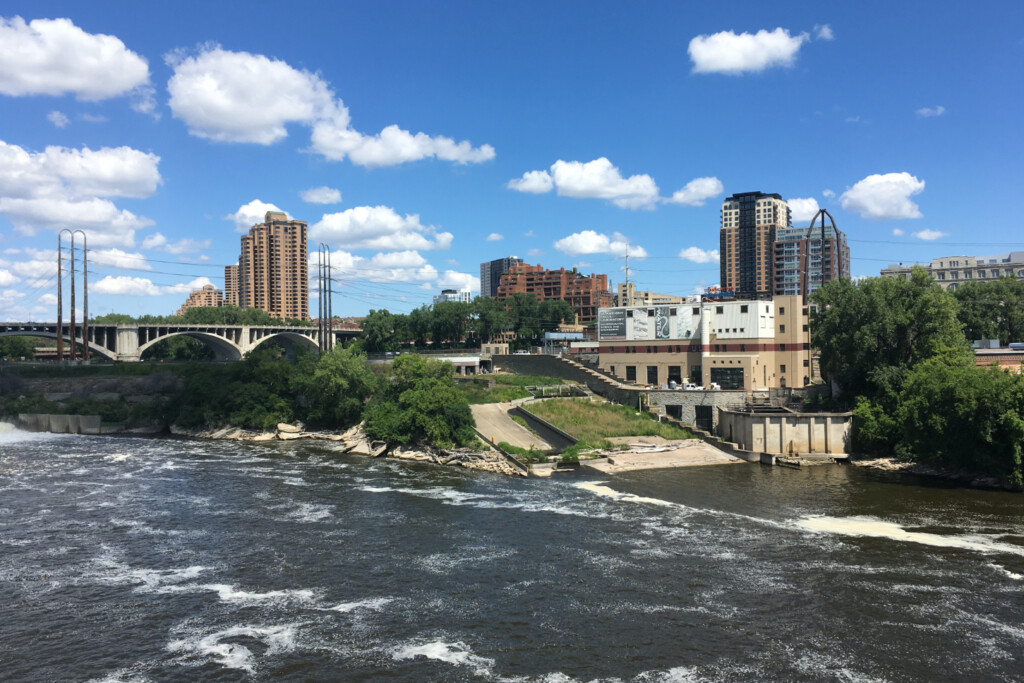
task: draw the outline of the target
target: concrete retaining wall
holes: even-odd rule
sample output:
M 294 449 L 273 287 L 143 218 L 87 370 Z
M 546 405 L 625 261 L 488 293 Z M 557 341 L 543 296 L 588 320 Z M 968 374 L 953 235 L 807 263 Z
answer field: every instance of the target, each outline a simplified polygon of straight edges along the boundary
M 28 431 L 99 435 L 101 431 L 101 417 L 97 415 L 36 414 L 18 414 L 18 426 Z
M 813 454 L 847 455 L 853 413 L 750 412 L 719 408 L 717 434 L 724 440 L 735 443 L 742 449 L 759 453 L 800 455 Z

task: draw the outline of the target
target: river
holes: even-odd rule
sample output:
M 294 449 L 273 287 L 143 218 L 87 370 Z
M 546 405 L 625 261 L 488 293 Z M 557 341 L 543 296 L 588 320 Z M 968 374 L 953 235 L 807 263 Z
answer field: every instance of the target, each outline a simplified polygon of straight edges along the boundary
M 607 478 L 576 476 L 527 480 L 408 462 L 341 455 L 316 442 L 245 443 L 35 434 L 0 432 L 0 678 L 9 681 L 373 680 L 418 681 L 799 681 L 1020 680 L 1024 674 L 1024 496 L 958 489 L 838 465 L 796 470 L 743 464 L 638 472 Z

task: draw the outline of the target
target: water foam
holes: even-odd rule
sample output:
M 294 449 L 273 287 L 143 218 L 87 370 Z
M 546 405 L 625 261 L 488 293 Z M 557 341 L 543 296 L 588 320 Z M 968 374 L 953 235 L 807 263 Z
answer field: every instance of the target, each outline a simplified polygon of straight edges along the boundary
M 362 609 L 371 610 L 379 610 L 387 604 L 393 602 L 395 598 L 386 597 L 382 598 L 375 598 L 352 602 L 342 603 L 326 609 L 330 611 L 335 611 L 343 613 L 347 613 Z
M 263 593 L 240 590 L 236 586 L 227 584 L 206 584 L 195 587 L 200 589 L 212 591 L 217 593 L 222 602 L 261 602 L 266 601 L 309 602 L 314 599 L 314 591 L 307 589 L 289 589 L 269 591 Z
M 392 650 L 393 659 L 399 660 L 414 659 L 421 656 L 426 658 L 444 662 L 456 666 L 464 666 L 471 667 L 478 676 L 488 676 L 494 664 L 494 660 L 474 655 L 467 645 L 460 641 L 451 643 L 439 640 L 431 642 L 406 644 Z
M 988 565 L 1004 574 L 1009 578 L 1018 581 L 1024 580 L 1024 575 L 1013 572 L 1000 565 L 993 563 Z
M 683 509 L 687 509 L 686 506 L 660 499 L 640 496 L 633 494 L 625 493 L 617 491 L 606 485 L 608 482 L 582 482 L 573 485 L 574 487 L 584 490 L 596 495 L 609 498 L 621 502 L 642 503 L 664 507 L 669 507 Z
M 813 532 L 836 534 L 845 536 L 882 538 L 937 547 L 964 549 L 985 553 L 1004 553 L 1024 556 L 1024 547 L 1005 543 L 998 543 L 987 537 L 978 535 L 944 535 L 932 533 L 908 531 L 899 524 L 870 517 L 862 516 L 841 518 L 820 516 L 803 518 L 793 523 L 796 527 Z
M 239 669 L 251 673 L 255 672 L 253 651 L 238 643 L 222 642 L 229 639 L 246 638 L 256 639 L 267 647 L 264 656 L 289 652 L 295 649 L 297 624 L 265 627 L 251 626 L 236 626 L 201 637 L 186 638 L 168 643 L 166 649 L 171 652 L 179 652 L 201 658 L 212 659 L 226 668 Z

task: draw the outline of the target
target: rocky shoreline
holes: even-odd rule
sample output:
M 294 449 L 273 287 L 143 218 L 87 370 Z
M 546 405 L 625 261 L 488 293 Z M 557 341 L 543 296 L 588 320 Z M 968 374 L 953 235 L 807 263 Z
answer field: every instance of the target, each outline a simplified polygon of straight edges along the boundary
M 341 433 L 326 431 L 306 431 L 303 425 L 293 425 L 282 423 L 273 431 L 260 432 L 232 427 L 204 430 L 185 429 L 173 425 L 168 428 L 171 434 L 192 438 L 239 441 L 263 442 L 279 440 L 286 441 L 306 439 L 333 442 L 336 452 L 373 457 L 386 457 L 489 472 L 512 476 L 526 476 L 525 471 L 508 462 L 502 454 L 494 450 L 480 451 L 469 449 L 443 449 L 422 445 L 416 447 L 392 446 L 381 441 L 370 440 L 359 425 Z
M 965 471 L 948 471 L 913 462 L 901 461 L 894 458 L 876 458 L 872 459 L 860 460 L 850 459 L 850 464 L 862 468 L 875 471 L 915 475 L 944 480 L 972 488 L 994 490 L 1002 490 L 1020 492 L 1022 488 L 1012 486 L 994 477 Z

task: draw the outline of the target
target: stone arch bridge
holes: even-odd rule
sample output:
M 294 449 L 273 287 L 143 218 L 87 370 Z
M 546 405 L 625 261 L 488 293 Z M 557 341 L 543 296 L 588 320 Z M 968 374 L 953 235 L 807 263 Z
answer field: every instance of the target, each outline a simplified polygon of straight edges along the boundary
M 210 347 L 218 360 L 238 360 L 261 344 L 272 339 L 280 343 L 287 349 L 297 346 L 314 350 L 318 349 L 320 333 L 319 327 L 290 326 L 156 324 L 90 324 L 87 329 L 90 356 L 99 355 L 115 361 L 140 362 L 143 353 L 159 341 L 180 335 L 195 338 Z M 0 323 L 0 336 L 28 336 L 57 339 L 58 335 L 58 323 L 11 323 Z M 331 330 L 336 343 L 361 335 L 361 329 Z M 69 345 L 71 340 L 69 324 L 65 323 L 60 328 L 59 336 Z M 75 338 L 77 344 L 84 344 L 81 327 L 76 325 Z

